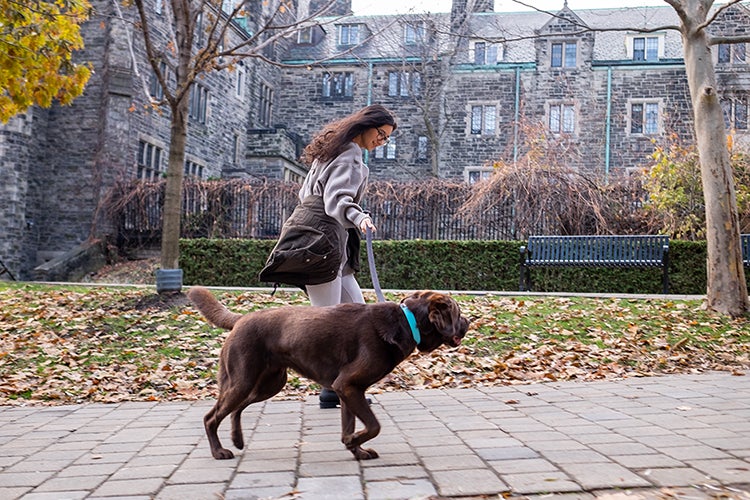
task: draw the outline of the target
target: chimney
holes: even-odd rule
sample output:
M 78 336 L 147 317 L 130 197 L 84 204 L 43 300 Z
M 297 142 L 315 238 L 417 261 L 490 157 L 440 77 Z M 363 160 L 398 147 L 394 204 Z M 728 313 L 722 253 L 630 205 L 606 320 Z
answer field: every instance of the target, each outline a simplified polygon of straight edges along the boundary
M 485 12 L 494 12 L 494 0 L 474 0 L 474 6 L 472 11 L 476 13 Z
M 351 0 L 335 0 L 334 4 L 323 14 L 326 16 L 343 16 L 352 14 L 351 4 Z M 309 13 L 312 14 L 330 3 L 330 0 L 309 0 Z
M 460 31 L 466 20 L 467 14 L 467 0 L 452 0 L 451 17 L 451 29 L 454 34 Z
M 451 26 L 454 32 L 457 32 L 464 23 L 469 13 L 494 12 L 494 0 L 452 0 L 451 17 Z

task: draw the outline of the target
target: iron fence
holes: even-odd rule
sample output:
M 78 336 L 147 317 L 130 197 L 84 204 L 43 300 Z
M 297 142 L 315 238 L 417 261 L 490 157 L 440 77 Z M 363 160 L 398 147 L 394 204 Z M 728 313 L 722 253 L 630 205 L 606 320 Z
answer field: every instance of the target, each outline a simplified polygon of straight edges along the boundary
M 483 210 L 464 213 L 462 208 L 471 195 L 472 187 L 464 183 L 435 180 L 415 183 L 371 182 L 363 206 L 372 216 L 377 228 L 377 238 L 389 240 L 416 239 L 459 240 L 520 240 L 531 234 L 565 234 L 566 230 L 556 215 L 557 207 L 566 200 L 542 200 L 538 207 L 539 213 L 530 223 L 528 217 L 520 221 L 513 198 L 489 200 Z M 181 236 L 185 238 L 237 238 L 274 239 L 278 237 L 283 223 L 298 203 L 299 184 L 270 180 L 220 180 L 216 181 L 185 181 L 183 188 L 183 210 Z M 146 246 L 159 241 L 162 221 L 164 182 L 133 182 L 118 184 L 108 198 L 109 212 L 121 246 Z M 632 197 L 632 193 L 623 193 L 623 197 Z M 628 233 L 627 228 L 620 227 L 621 232 Z

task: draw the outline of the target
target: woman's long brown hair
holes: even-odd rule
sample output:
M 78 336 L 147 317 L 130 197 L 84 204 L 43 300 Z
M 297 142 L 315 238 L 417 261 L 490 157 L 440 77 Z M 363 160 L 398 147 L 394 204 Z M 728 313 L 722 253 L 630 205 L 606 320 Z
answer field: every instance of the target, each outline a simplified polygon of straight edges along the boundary
M 355 137 L 369 129 L 390 125 L 395 130 L 397 126 L 396 119 L 391 111 L 379 104 L 375 104 L 366 107 L 348 116 L 327 125 L 317 134 L 304 150 L 301 159 L 305 164 L 310 165 L 316 159 L 322 162 L 330 161 L 339 155 Z

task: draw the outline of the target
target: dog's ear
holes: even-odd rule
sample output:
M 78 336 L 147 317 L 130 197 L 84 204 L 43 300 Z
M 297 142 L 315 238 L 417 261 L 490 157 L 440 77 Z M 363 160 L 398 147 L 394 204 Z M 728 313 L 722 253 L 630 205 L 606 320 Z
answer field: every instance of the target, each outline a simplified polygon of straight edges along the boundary
M 461 315 L 457 308 L 455 302 L 445 295 L 434 293 L 429 296 L 428 301 L 429 312 L 428 313 L 428 319 L 442 336 L 451 337 L 455 334 L 454 330 L 457 317 Z

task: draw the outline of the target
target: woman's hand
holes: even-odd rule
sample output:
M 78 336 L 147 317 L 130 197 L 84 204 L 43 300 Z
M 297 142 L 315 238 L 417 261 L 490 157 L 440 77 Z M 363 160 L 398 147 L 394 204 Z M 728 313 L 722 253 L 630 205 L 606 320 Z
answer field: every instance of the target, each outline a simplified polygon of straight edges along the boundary
M 365 217 L 360 224 L 360 228 L 362 232 L 362 233 L 366 233 L 367 229 L 369 228 L 373 233 L 376 232 L 376 228 L 373 223 L 371 218 L 369 217 Z

